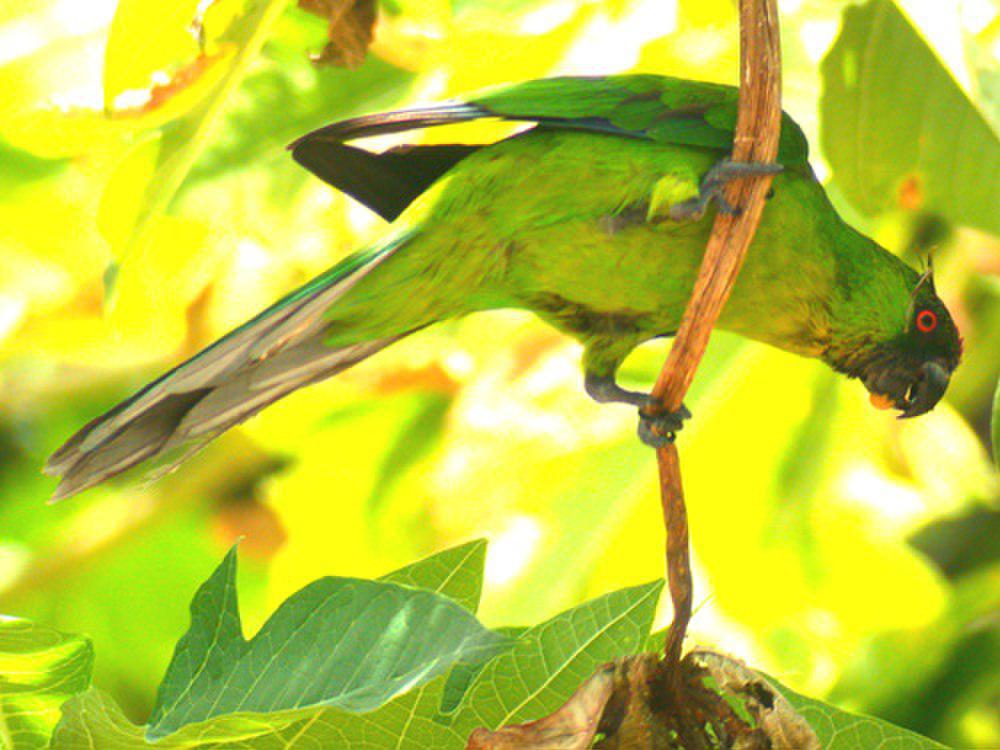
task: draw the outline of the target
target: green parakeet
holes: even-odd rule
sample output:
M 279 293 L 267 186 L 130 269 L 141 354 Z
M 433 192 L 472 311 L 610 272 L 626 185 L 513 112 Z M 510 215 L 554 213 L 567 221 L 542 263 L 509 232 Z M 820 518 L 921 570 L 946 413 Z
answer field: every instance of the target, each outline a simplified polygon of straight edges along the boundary
M 585 388 L 595 399 L 644 405 L 645 396 L 618 388 L 614 373 L 627 354 L 643 341 L 675 332 L 693 285 L 716 210 L 731 210 L 718 193 L 725 180 L 760 168 L 726 162 L 737 112 L 737 91 L 733 87 L 648 75 L 536 80 L 489 91 L 464 101 L 363 117 L 331 125 L 302 137 L 290 147 L 295 160 L 393 223 L 385 241 L 352 255 L 79 430 L 50 459 L 45 470 L 62 478 L 54 497 L 67 497 L 150 458 L 175 462 L 292 391 L 334 375 L 428 325 L 475 311 L 524 307 L 584 345 Z M 962 351 L 959 335 L 928 274 L 921 275 L 839 219 L 808 164 L 806 140 L 787 114 L 782 125 L 779 174 L 739 279 L 718 323 L 722 328 L 803 356 L 818 357 L 911 417 L 929 411 L 942 396 Z M 480 119 L 497 118 L 528 123 L 528 129 L 493 144 L 409 145 L 374 154 L 345 143 L 357 138 Z M 675 429 L 683 415 L 667 415 L 646 437 L 664 427 Z

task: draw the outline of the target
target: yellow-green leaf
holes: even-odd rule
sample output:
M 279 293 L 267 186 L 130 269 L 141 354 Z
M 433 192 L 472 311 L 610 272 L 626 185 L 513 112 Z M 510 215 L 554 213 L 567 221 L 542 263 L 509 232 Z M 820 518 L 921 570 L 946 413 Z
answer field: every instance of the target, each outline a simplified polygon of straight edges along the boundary
M 30 750 L 48 747 L 50 735 L 59 717 L 59 707 L 68 698 L 88 688 L 93 662 L 93 650 L 88 640 L 80 636 L 70 636 L 23 620 L 0 618 L 0 747 L 16 750 Z
M 851 201 L 864 212 L 874 214 L 890 209 L 925 210 L 942 214 L 953 223 L 969 225 L 1000 234 L 1000 214 L 996 209 L 996 197 L 1000 192 L 1000 140 L 984 116 L 968 98 L 909 21 L 890 0 L 873 0 L 862 7 L 847 7 L 840 36 L 822 63 L 824 91 L 821 103 L 821 132 L 823 149 L 834 169 L 837 181 Z
M 116 9 L 106 50 L 103 84 L 105 109 L 112 110 L 117 97 L 127 90 L 150 88 L 155 74 L 171 71 L 175 67 L 195 57 L 199 51 L 197 38 L 192 27 L 199 5 L 199 0 L 181 0 L 165 3 L 154 0 L 121 0 Z

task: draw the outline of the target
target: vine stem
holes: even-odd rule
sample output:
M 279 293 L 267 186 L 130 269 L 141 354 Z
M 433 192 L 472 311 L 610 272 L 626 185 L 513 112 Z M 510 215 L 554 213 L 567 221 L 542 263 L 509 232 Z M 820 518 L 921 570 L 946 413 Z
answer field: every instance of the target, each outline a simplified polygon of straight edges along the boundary
M 695 285 L 670 351 L 651 394 L 653 412 L 678 411 L 707 346 L 712 329 L 730 293 L 758 225 L 772 179 L 770 175 L 735 178 L 725 187 L 725 196 L 730 205 L 742 208 L 737 214 L 717 213 Z M 733 161 L 771 163 L 777 158 L 781 121 L 781 65 L 779 19 L 775 0 L 740 0 L 740 81 L 738 111 L 732 156 Z M 680 461 L 676 445 L 671 443 L 656 448 L 662 507 L 667 538 L 666 549 L 667 574 L 674 615 L 667 637 L 664 656 L 669 673 L 677 675 L 684 639 L 692 611 L 693 592 L 690 565 L 688 520 L 681 481 Z

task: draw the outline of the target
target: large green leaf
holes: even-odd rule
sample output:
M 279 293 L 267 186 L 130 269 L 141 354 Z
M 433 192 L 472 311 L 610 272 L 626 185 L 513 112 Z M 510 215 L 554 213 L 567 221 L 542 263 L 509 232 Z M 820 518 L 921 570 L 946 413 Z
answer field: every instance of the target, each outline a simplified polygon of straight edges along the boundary
M 486 549 L 486 540 L 477 540 L 443 551 L 384 576 L 380 580 L 432 591 L 450 598 L 472 613 L 477 611 L 482 589 Z
M 444 678 L 437 678 L 428 684 L 393 701 L 381 709 L 360 718 L 334 709 L 314 709 L 295 715 L 259 717 L 220 717 L 202 725 L 189 726 L 155 744 L 162 748 L 204 747 L 209 736 L 214 746 L 233 744 L 256 748 L 287 748 L 339 741 L 342 746 L 346 736 L 378 730 L 379 736 L 393 736 L 392 747 L 431 747 L 430 734 L 436 730 L 450 736 L 447 728 L 435 724 L 429 728 L 427 717 L 437 713 Z M 122 750 L 149 747 L 142 727 L 131 723 L 108 695 L 95 688 L 66 704 L 63 719 L 55 735 L 54 748 Z M 431 556 L 384 576 L 381 580 L 430 590 L 449 597 L 471 611 L 477 606 L 482 584 L 486 542 L 477 540 Z
M 390 582 L 328 577 L 314 582 L 285 601 L 251 641 L 243 639 L 236 594 L 236 555 L 235 548 L 197 593 L 191 605 L 192 622 L 188 633 L 182 638 L 162 684 L 147 733 L 151 739 L 160 739 L 186 725 L 237 712 L 272 713 L 328 704 L 353 712 L 367 712 L 447 671 L 454 663 L 482 661 L 502 647 L 505 638 L 482 627 L 468 611 L 439 594 Z
M 215 748 L 230 747 L 258 750 L 291 750 L 316 747 L 364 747 L 370 750 L 391 749 L 460 750 L 466 742 L 460 734 L 433 720 L 433 704 L 427 704 L 410 713 L 399 711 L 391 719 L 389 709 L 411 703 L 403 698 L 366 717 L 351 717 L 347 732 L 336 712 L 326 711 L 270 734 L 242 740 L 236 738 L 210 745 Z M 804 697 L 771 680 L 815 731 L 825 750 L 946 750 L 945 746 L 876 718 L 848 713 L 827 704 Z M 95 689 L 74 700 L 74 709 L 88 716 L 89 725 L 61 726 L 52 748 L 56 750 L 132 750 L 151 747 L 143 738 L 141 728 L 130 723 L 110 698 Z M 155 744 L 164 750 L 209 747 L 193 736 L 187 739 L 177 735 Z
M 454 687 L 439 678 L 421 690 L 401 697 L 372 713 L 359 716 L 331 710 L 304 719 L 279 731 L 279 736 L 296 740 L 290 746 L 306 748 L 318 746 L 363 747 L 373 750 L 459 750 L 464 746 L 470 730 L 481 725 L 495 726 L 502 722 L 537 718 L 560 706 L 596 667 L 614 658 L 635 651 L 649 632 L 662 582 L 656 582 L 611 593 L 560 614 L 545 623 L 520 633 L 514 646 L 478 671 L 456 710 L 443 716 L 440 708 L 447 692 Z M 254 742 L 253 748 L 285 747 L 269 737 Z
M 524 632 L 518 639 L 513 649 L 490 662 L 474 679 L 456 712 L 453 726 L 463 737 L 480 725 L 492 729 L 541 717 L 555 711 L 598 666 L 617 657 L 639 651 L 648 636 L 663 582 L 657 581 L 608 594 L 557 616 Z
M 445 715 L 440 711 L 447 678 L 444 674 L 370 712 L 360 714 L 325 705 L 267 713 L 229 713 L 188 725 L 154 743 L 162 749 L 217 747 L 263 748 L 362 747 L 377 749 L 462 748 L 470 727 L 528 714 L 540 715 L 563 703 L 598 664 L 637 649 L 650 629 L 661 584 L 657 582 L 609 594 L 559 615 L 544 624 L 519 632 L 512 650 L 493 659 L 477 673 L 455 712 Z M 153 746 L 143 728 L 130 722 L 110 697 L 93 689 L 67 703 L 51 746 L 57 750 L 121 750 Z M 454 548 L 387 575 L 376 584 L 388 590 L 423 584 L 470 607 L 475 605 L 482 579 L 485 544 L 480 541 Z M 218 642 L 223 649 L 239 628 L 232 586 L 232 554 L 197 595 L 193 606 L 217 613 L 216 621 L 202 623 L 198 631 L 209 637 L 200 646 Z M 408 644 L 428 637 L 425 626 L 411 619 L 400 630 Z M 294 602 L 301 594 L 291 597 L 272 618 L 272 622 L 288 609 L 312 611 L 307 602 Z M 203 664 L 206 673 L 215 669 L 210 660 L 196 655 L 184 667 L 190 673 Z M 317 636 L 325 630 L 321 616 L 313 616 L 304 632 Z M 306 655 L 300 662 L 314 675 L 313 659 Z M 283 685 L 296 674 L 290 667 L 282 671 Z M 275 631 L 269 622 L 255 640 Z M 377 622 L 365 618 L 366 630 L 377 629 Z M 228 687 L 243 696 L 235 681 Z M 227 692 L 216 693 L 224 705 Z M 203 628 L 215 625 L 216 629 L 206 633 Z
M 111 697 L 94 687 L 66 702 L 63 707 L 63 715 L 52 736 L 51 745 L 52 750 L 118 750 L 148 747 L 142 727 L 131 723 Z M 173 749 L 178 746 L 169 737 L 157 746 Z
M 782 686 L 778 687 L 796 710 L 809 724 L 816 733 L 824 750 L 922 750 L 948 750 L 945 746 L 909 731 L 873 717 L 849 713 L 832 706 L 798 694 Z
M 987 120 L 963 92 L 920 35 L 890 0 L 873 0 L 862 7 L 847 7 L 840 36 L 822 63 L 824 90 L 821 105 L 821 136 L 823 151 L 832 164 L 839 187 L 862 210 L 872 215 L 897 206 L 924 209 L 940 213 L 954 223 L 972 225 L 1000 234 L 1000 214 L 996 210 L 995 196 L 1000 194 L 1000 142 Z
M 191 27 L 199 6 L 198 0 L 181 0 L 177 2 L 163 3 L 153 0 L 123 0 L 117 4 L 105 53 L 104 84 L 105 109 L 110 110 L 116 97 L 125 90 L 149 88 L 153 74 L 173 68 L 180 61 L 193 57 L 198 51 L 196 38 Z
M 88 688 L 93 662 L 93 652 L 90 642 L 81 636 L 71 636 L 18 619 L 0 619 L 0 747 L 27 750 L 47 747 L 52 730 L 59 718 L 59 707 L 68 698 Z
M 64 718 L 57 728 L 51 746 L 52 750 L 131 750 L 154 748 L 162 750 L 219 750 L 226 748 L 245 750 L 313 750 L 317 748 L 346 748 L 363 747 L 367 750 L 458 750 L 464 746 L 464 740 L 434 718 L 440 697 L 442 679 L 438 678 L 423 689 L 402 696 L 377 711 L 359 716 L 330 708 L 305 710 L 296 722 L 286 715 L 255 716 L 240 714 L 220 717 L 201 724 L 189 725 L 178 732 L 155 742 L 146 739 L 143 727 L 130 722 L 112 698 L 100 690 L 92 689 L 69 702 L 64 708 Z

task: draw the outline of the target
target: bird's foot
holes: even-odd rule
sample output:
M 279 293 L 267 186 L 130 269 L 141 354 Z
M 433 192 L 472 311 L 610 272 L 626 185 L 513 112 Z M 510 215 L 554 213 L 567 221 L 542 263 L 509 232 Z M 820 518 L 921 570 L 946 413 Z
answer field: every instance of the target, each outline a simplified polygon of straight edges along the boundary
M 600 376 L 590 373 L 585 373 L 584 390 L 593 400 L 599 403 L 623 403 L 641 408 L 648 404 L 649 399 L 647 395 L 640 392 L 627 390 L 617 384 L 613 376 Z
M 638 435 L 642 442 L 653 447 L 661 446 L 674 441 L 675 433 L 683 428 L 683 421 L 691 417 L 690 411 L 683 405 L 675 412 L 652 414 L 650 410 L 650 398 L 647 394 L 622 388 L 617 384 L 612 376 L 598 376 L 588 373 L 585 377 L 585 389 L 589 396 L 599 403 L 623 403 L 638 407 L 639 417 Z
M 738 215 L 741 209 L 730 204 L 723 195 L 723 188 L 732 179 L 749 176 L 772 175 L 782 172 L 783 168 L 781 164 L 769 163 L 737 162 L 726 159 L 718 162 L 707 172 L 700 183 L 698 196 L 674 205 L 669 210 L 669 218 L 677 222 L 696 221 L 702 218 L 710 203 L 714 200 L 723 213 Z
M 639 424 L 637 432 L 639 437 L 642 442 L 654 448 L 663 446 L 674 442 L 676 433 L 682 429 L 684 420 L 691 417 L 690 411 L 682 404 L 678 411 L 655 414 L 651 414 L 646 407 L 640 407 L 639 412 Z

